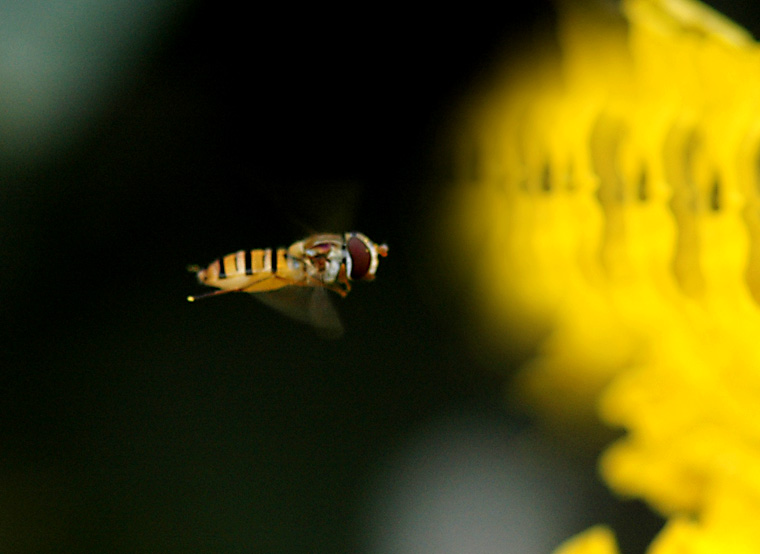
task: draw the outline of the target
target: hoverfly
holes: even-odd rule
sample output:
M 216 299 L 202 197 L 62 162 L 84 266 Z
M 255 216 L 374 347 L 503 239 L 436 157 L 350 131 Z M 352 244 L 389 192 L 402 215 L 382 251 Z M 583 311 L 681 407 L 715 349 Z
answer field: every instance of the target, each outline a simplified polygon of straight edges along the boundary
M 379 264 L 379 257 L 386 257 L 389 247 L 384 244 L 378 245 L 361 233 L 350 232 L 343 234 L 316 234 L 294 243 L 289 248 L 242 250 L 227 255 L 214 261 L 205 268 L 191 266 L 187 269 L 197 274 L 198 281 L 202 284 L 220 289 L 198 296 L 187 296 L 188 302 L 231 292 L 255 293 L 256 298 L 296 319 L 302 320 L 324 330 L 340 333 L 341 329 L 339 320 L 324 291 L 331 290 L 344 297 L 349 293 L 352 280 L 373 280 Z

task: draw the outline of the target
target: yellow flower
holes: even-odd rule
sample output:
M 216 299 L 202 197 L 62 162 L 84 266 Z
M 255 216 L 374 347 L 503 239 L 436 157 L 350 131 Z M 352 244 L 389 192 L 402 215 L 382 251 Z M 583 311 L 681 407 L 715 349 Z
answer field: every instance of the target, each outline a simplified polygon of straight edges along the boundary
M 581 534 L 568 540 L 555 551 L 555 554 L 616 554 L 619 552 L 613 534 L 608 528 L 602 526 L 598 526 L 588 530 Z
M 515 61 L 477 107 L 464 115 L 467 123 L 458 131 L 463 167 L 446 222 L 456 231 L 449 241 L 460 241 L 458 251 L 475 254 L 466 266 L 490 338 L 524 350 L 537 344 L 537 355 L 523 368 L 516 382 L 521 395 L 554 421 L 582 427 L 595 417 L 627 434 L 603 453 L 599 466 L 606 481 L 619 494 L 643 499 L 669 520 L 650 548 L 650 554 L 760 551 L 760 420 L 760 180 L 757 175 L 760 135 L 760 46 L 742 28 L 694 0 L 627 0 L 619 17 L 578 8 L 578 4 L 563 3 L 559 14 L 559 52 L 537 52 L 534 57 Z M 560 554 L 617 552 L 609 531 L 596 528 L 560 547 Z

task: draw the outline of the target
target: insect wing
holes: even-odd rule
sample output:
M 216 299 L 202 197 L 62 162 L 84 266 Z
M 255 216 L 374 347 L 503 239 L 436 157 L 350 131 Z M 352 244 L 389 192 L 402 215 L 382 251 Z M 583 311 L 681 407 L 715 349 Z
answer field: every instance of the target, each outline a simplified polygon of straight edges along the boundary
M 311 287 L 290 286 L 272 291 L 252 294 L 253 297 L 272 308 L 296 320 L 313 326 L 322 337 L 329 338 L 339 338 L 343 333 L 343 328 L 339 316 L 332 303 L 327 289 L 320 287 Z
M 324 338 L 339 338 L 343 333 L 343 327 L 339 316 L 331 300 L 329 291 L 325 288 L 317 287 L 312 293 L 309 309 L 310 322 Z

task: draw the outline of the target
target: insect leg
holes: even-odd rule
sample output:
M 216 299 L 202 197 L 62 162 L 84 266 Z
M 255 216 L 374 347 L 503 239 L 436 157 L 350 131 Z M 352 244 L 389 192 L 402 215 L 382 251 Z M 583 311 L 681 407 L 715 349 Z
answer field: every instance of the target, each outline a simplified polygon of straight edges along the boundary
M 206 293 L 201 295 L 195 296 L 188 296 L 186 301 L 192 302 L 210 297 L 228 293 L 233 292 L 241 292 L 242 289 L 224 289 L 222 290 L 218 290 Z
M 338 291 L 341 296 L 345 297 L 351 289 L 351 285 L 346 273 L 345 265 L 341 265 L 337 279 L 338 283 L 342 286 L 342 292 Z

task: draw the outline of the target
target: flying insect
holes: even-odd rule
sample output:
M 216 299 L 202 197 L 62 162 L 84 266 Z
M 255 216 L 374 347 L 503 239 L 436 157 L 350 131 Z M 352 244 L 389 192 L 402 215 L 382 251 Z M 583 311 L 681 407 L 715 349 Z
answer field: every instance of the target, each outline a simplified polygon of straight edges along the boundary
M 294 243 L 287 248 L 240 250 L 213 261 L 205 268 L 195 265 L 189 266 L 188 270 L 196 274 L 200 284 L 220 289 L 197 296 L 187 296 L 189 302 L 232 292 L 252 293 L 256 298 L 296 319 L 309 322 L 319 328 L 335 328 L 341 325 L 324 292 L 329 290 L 345 297 L 351 289 L 351 281 L 364 280 L 373 280 L 379 264 L 379 258 L 387 256 L 388 248 L 387 244 L 376 244 L 360 232 L 350 232 L 343 234 L 315 234 Z

